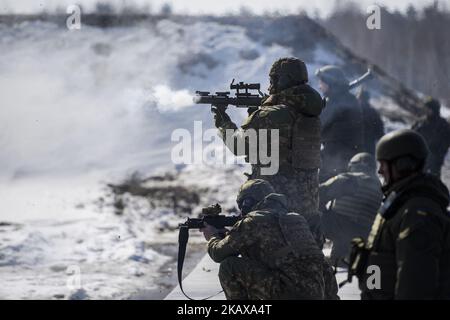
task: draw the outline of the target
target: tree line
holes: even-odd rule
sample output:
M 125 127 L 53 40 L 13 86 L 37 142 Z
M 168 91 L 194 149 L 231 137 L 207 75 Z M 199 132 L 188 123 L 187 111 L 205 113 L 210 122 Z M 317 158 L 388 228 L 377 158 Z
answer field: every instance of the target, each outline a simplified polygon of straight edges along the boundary
M 444 3 L 437 1 L 419 10 L 411 4 L 405 12 L 391 11 L 381 7 L 381 29 L 369 30 L 366 25 L 366 21 L 369 15 L 365 9 L 353 2 L 337 1 L 332 13 L 320 22 L 329 30 L 346 46 L 356 54 L 368 59 L 385 70 L 391 75 L 401 81 L 410 88 L 440 99 L 448 106 L 450 106 L 450 12 Z

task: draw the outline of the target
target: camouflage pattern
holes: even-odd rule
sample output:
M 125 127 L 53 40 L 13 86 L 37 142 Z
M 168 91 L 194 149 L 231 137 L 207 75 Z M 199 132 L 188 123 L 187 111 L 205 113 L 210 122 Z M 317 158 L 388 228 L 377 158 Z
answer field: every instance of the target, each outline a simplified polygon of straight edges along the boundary
M 245 182 L 240 188 L 235 202 L 239 203 L 243 199 L 247 197 L 251 197 L 257 202 L 262 201 L 267 195 L 271 193 L 275 193 L 275 191 L 270 183 L 264 180 L 260 179 L 253 179 Z
M 450 146 L 450 123 L 440 116 L 440 106 L 439 102 L 433 99 L 428 99 L 424 105 L 428 110 L 427 115 L 413 124 L 412 129 L 422 135 L 427 143 L 430 151 L 426 164 L 426 171 L 440 177 L 441 173 L 441 169 L 445 159 L 445 157 Z
M 304 62 L 296 58 L 281 58 L 273 63 L 269 73 L 270 76 L 287 76 L 291 81 L 298 82 L 308 82 L 308 72 L 306 66 Z
M 268 181 L 274 188 L 277 193 L 283 194 L 287 197 L 289 211 L 298 212 L 304 215 L 310 221 L 319 219 L 318 207 L 318 163 L 316 168 L 306 170 L 295 168 L 292 163 L 292 138 L 293 127 L 299 114 L 311 117 L 319 117 L 323 106 L 323 102 L 320 94 L 309 86 L 305 84 L 284 90 L 279 93 L 270 95 L 259 109 L 251 114 L 244 122 L 240 129 L 230 120 L 225 122 L 219 129 L 220 135 L 232 152 L 237 155 L 244 155 L 249 156 L 250 148 L 245 137 L 246 130 L 253 129 L 275 129 L 279 129 L 279 157 L 280 167 L 278 172 L 273 175 L 263 175 L 261 172 L 262 164 L 252 164 L 251 179 L 262 179 Z M 238 143 L 246 143 L 246 154 L 240 154 L 237 149 Z M 226 138 L 226 129 L 230 129 L 234 132 L 229 142 Z M 316 145 L 320 148 L 320 138 L 317 137 Z M 234 148 L 230 148 L 230 143 L 234 143 Z M 313 226 L 317 231 L 319 226 Z M 319 230 L 316 237 L 320 237 Z
M 252 211 L 236 224 L 223 239 L 218 235 L 211 238 L 208 243 L 208 252 L 213 260 L 220 263 L 219 277 L 227 299 L 323 299 L 327 297 L 337 298 L 337 286 L 333 274 L 323 274 L 330 271 L 327 267 L 324 255 L 318 247 L 309 229 L 308 222 L 299 214 L 288 214 L 286 198 L 282 195 L 273 193 L 266 196 L 263 201 L 259 202 Z M 297 232 L 287 235 L 282 232 L 285 227 Z M 289 219 L 289 225 L 281 228 L 280 225 L 284 225 L 283 219 Z M 335 291 L 326 293 L 326 289 Z M 325 284 L 325 277 L 330 283 Z M 334 280 L 334 284 L 330 280 Z
M 390 200 L 388 205 L 380 211 L 376 218 L 369 236 L 367 246 L 369 253 L 367 265 L 379 265 L 381 278 L 380 289 L 370 289 L 366 287 L 367 280 L 364 276 L 360 281 L 363 299 L 376 300 L 399 299 L 450 299 L 450 217 L 447 212 L 447 207 L 449 203 L 449 192 L 447 188 L 439 179 L 432 175 L 420 173 L 411 175 L 393 184 L 385 193 L 385 197 Z

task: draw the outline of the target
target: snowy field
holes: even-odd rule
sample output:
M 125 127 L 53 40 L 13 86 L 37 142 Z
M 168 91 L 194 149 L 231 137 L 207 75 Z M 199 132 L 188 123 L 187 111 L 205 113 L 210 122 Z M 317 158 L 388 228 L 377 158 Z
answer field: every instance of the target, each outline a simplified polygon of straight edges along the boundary
M 208 105 L 192 106 L 192 95 L 196 90 L 225 91 L 233 78 L 248 82 L 261 82 L 264 92 L 268 85 L 267 73 L 273 60 L 294 54 L 291 48 L 274 44 L 267 46 L 248 36 L 242 27 L 210 22 L 197 22 L 185 25 L 169 20 L 162 20 L 153 25 L 140 25 L 102 29 L 86 26 L 79 32 L 69 32 L 60 26 L 45 22 L 28 22 L 9 26 L 0 24 L 0 148 L 0 299 L 162 299 L 175 285 L 175 258 L 177 250 L 177 224 L 187 218 L 164 207 L 152 207 L 146 200 L 124 196 L 125 208 L 121 215 L 115 213 L 114 196 L 106 184 L 119 182 L 137 171 L 145 175 L 169 172 L 176 172 L 176 181 L 168 182 L 197 190 L 201 200 L 194 209 L 193 214 L 198 213 L 201 206 L 218 202 L 227 210 L 233 210 L 236 190 L 244 178 L 246 167 L 230 163 L 225 165 L 198 163 L 184 167 L 175 166 L 171 161 L 171 133 L 179 127 L 193 131 L 194 121 L 203 121 L 204 130 L 213 126 Z M 204 239 L 192 231 L 186 274 L 204 253 Z M 308 63 L 311 72 L 321 64 L 340 63 L 339 58 L 319 45 Z M 231 110 L 230 115 L 238 122 L 244 118 L 246 110 Z M 447 157 L 446 184 L 450 181 L 450 165 Z M 216 147 L 219 155 L 222 147 L 219 142 Z M 389 124 L 389 128 L 396 128 L 399 124 Z M 384 104 L 385 108 L 396 107 Z

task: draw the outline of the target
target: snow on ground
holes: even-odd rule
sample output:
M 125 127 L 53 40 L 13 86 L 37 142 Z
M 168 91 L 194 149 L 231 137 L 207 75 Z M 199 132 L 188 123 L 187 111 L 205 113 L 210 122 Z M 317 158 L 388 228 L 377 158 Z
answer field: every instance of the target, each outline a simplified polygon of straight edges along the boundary
M 60 185 L 47 181 L 43 190 L 36 189 L 36 196 L 41 195 L 45 201 L 31 203 L 20 208 L 28 213 L 28 219 L 10 217 L 9 223 L 0 224 L 0 297 L 6 299 L 156 299 L 163 298 L 175 284 L 175 274 L 173 269 L 177 250 L 177 236 L 176 227 L 186 219 L 186 215 L 177 215 L 169 208 L 152 208 L 144 198 L 125 196 L 125 211 L 120 215 L 114 214 L 113 195 L 102 187 L 82 197 L 69 197 Z M 218 202 L 227 210 L 233 209 L 235 188 L 243 181 L 241 170 L 223 170 L 217 173 L 217 168 L 204 167 L 199 169 L 187 168 L 178 175 L 176 180 L 169 183 L 195 188 L 203 191 L 201 203 L 193 212 L 198 215 L 201 206 Z M 191 231 L 191 248 L 188 253 L 187 270 L 204 252 L 204 241 L 199 232 Z M 47 218 L 38 219 L 39 210 L 49 210 Z M 80 272 L 80 286 L 75 285 L 78 273 L 74 275 L 73 271 Z M 84 181 L 78 187 L 85 186 L 88 182 Z M 57 210 L 63 216 L 56 216 Z
M 263 80 L 272 61 L 289 53 L 288 49 L 275 46 L 267 48 L 249 39 L 242 28 L 211 23 L 198 23 L 183 27 L 166 19 L 155 26 L 150 25 L 102 29 L 84 26 L 81 32 L 72 32 L 47 22 L 26 22 L 12 26 L 0 25 L 0 94 L 3 98 L 0 113 L 0 198 L 2 204 L 0 234 L 0 298 L 16 298 L 39 299 L 162 298 L 167 290 L 175 284 L 172 270 L 176 253 L 176 231 L 160 232 L 169 226 L 173 229 L 182 219 L 166 208 L 150 208 L 148 202 L 129 197 L 126 211 L 120 217 L 114 214 L 113 199 L 107 197 L 106 183 L 115 182 L 135 171 L 154 172 L 157 168 L 174 169 L 170 159 L 172 130 L 183 127 L 192 132 L 194 120 L 207 121 L 204 130 L 213 125 L 208 105 L 192 107 L 192 93 L 196 90 L 226 90 L 233 77 L 247 81 Z M 186 168 L 181 180 L 207 186 L 219 195 L 202 198 L 204 204 L 220 201 L 231 208 L 237 184 L 227 173 L 199 164 Z M 82 290 L 66 284 L 74 279 L 70 273 L 80 267 Z M 244 49 L 253 51 L 258 57 L 245 62 L 239 57 Z M 245 115 L 242 110 L 231 112 L 241 118 Z M 199 249 L 194 246 L 191 254 L 194 260 Z M 192 243 L 204 242 L 193 234 Z
M 268 85 L 267 73 L 274 59 L 292 54 L 292 49 L 273 44 L 267 46 L 249 37 L 242 27 L 210 22 L 198 22 L 182 25 L 170 20 L 163 20 L 155 23 L 104 29 L 86 26 L 76 33 L 47 22 L 27 22 L 10 26 L 0 24 L 0 94 L 2 101 L 0 112 L 0 252 L 0 299 L 161 299 L 176 283 L 174 268 L 177 249 L 176 226 L 187 217 L 166 206 L 154 206 L 145 199 L 124 194 L 120 200 L 125 204 L 121 216 L 115 213 L 115 198 L 106 184 L 119 182 L 136 171 L 146 174 L 173 172 L 177 178 L 172 181 L 149 181 L 147 187 L 183 186 L 195 190 L 201 200 L 193 208 L 193 215 L 197 214 L 202 206 L 220 202 L 226 212 L 233 211 L 236 192 L 245 178 L 242 173 L 249 168 L 231 163 L 206 163 L 201 161 L 187 166 L 174 166 L 171 160 L 172 132 L 179 127 L 194 132 L 194 121 L 203 121 L 203 130 L 213 127 L 209 106 L 192 106 L 191 94 L 197 90 L 225 91 L 232 79 L 249 82 L 262 82 L 263 92 Z M 204 251 L 204 240 L 192 230 L 185 274 Z M 340 62 L 335 55 L 318 46 L 314 54 L 316 58 L 309 67 L 311 72 L 323 63 Z M 245 110 L 232 109 L 229 114 L 239 123 L 245 115 Z M 201 134 L 194 137 L 194 154 L 202 153 Z M 220 141 L 215 141 L 214 150 L 219 156 L 224 154 Z M 446 175 L 450 170 L 448 157 Z

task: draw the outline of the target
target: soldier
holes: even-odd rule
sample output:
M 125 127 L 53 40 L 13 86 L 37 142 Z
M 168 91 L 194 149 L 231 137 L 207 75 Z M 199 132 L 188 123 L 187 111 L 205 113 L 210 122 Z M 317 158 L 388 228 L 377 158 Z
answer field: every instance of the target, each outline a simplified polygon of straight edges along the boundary
M 324 66 L 316 71 L 316 75 L 319 80 L 319 86 L 326 99 L 326 105 L 324 110 L 321 115 L 322 127 L 321 136 L 323 148 L 322 153 L 322 166 L 320 172 L 320 180 L 324 181 L 346 170 L 349 161 L 353 155 L 362 151 L 363 140 L 363 124 L 361 107 L 356 99 L 349 91 L 349 86 L 348 81 L 343 72 L 338 66 Z
M 424 101 L 424 106 L 426 110 L 426 115 L 412 126 L 412 129 L 416 131 L 423 136 L 427 143 L 430 150 L 425 169 L 428 172 L 440 177 L 441 173 L 441 168 L 444 162 L 448 149 L 450 146 L 450 124 L 440 116 L 440 102 L 430 97 Z
M 341 259 L 348 257 L 351 240 L 356 237 L 360 237 L 367 238 L 369 232 L 382 199 L 381 185 L 376 173 L 376 165 L 374 157 L 368 153 L 359 153 L 350 160 L 348 167 L 348 172 L 340 174 L 332 178 L 321 184 L 319 189 L 321 208 L 323 213 L 322 220 L 323 229 L 325 237 L 333 242 L 331 256 L 331 260 L 334 265 L 344 266 Z M 328 202 L 329 208 L 325 206 Z
M 323 107 L 323 101 L 319 93 L 307 84 L 308 80 L 308 74 L 304 62 L 296 58 L 283 58 L 276 61 L 272 66 L 270 72 L 270 96 L 264 100 L 262 106 L 250 114 L 239 130 L 222 108 L 212 108 L 215 115 L 215 125 L 225 143 L 235 155 L 241 155 L 237 147 L 241 143 L 246 144 L 245 154 L 248 159 L 250 147 L 246 135 L 250 131 L 254 130 L 259 135 L 259 129 L 277 129 L 279 133 L 279 169 L 277 173 L 272 175 L 266 175 L 262 173 L 263 163 L 252 163 L 252 171 L 250 179 L 265 179 L 275 188 L 276 192 L 286 195 L 288 210 L 301 213 L 308 221 L 317 240 L 320 241 L 321 236 L 320 225 L 320 218 L 318 210 L 318 169 L 320 165 L 320 121 L 319 116 Z
M 357 99 L 361 107 L 363 119 L 364 138 L 363 143 L 363 151 L 375 155 L 375 147 L 377 142 L 384 134 L 384 124 L 378 111 L 370 105 L 369 98 L 370 100 L 370 96 L 368 91 L 361 88 L 357 95 Z
M 243 216 L 224 237 L 222 231 L 208 225 L 202 230 L 208 243 L 208 252 L 212 259 L 220 264 L 219 273 L 219 278 L 227 299 L 337 299 L 337 285 L 336 280 L 314 238 L 304 217 L 296 213 L 288 213 L 286 197 L 280 194 L 274 193 L 274 189 L 267 181 L 260 179 L 246 181 L 241 187 L 237 199 L 238 206 Z
M 403 129 L 385 134 L 376 146 L 376 155 L 380 165 L 378 173 L 383 177 L 383 189 L 385 200 L 377 215 L 366 245 L 368 256 L 366 266 L 362 269 L 367 270 L 367 266 L 379 267 L 379 272 L 373 275 L 380 280 L 371 282 L 367 274 L 361 277 L 362 299 L 450 299 L 450 219 L 447 212 L 449 201 L 449 192 L 446 186 L 435 176 L 423 172 L 428 150 L 426 143 L 422 137 L 413 130 Z

